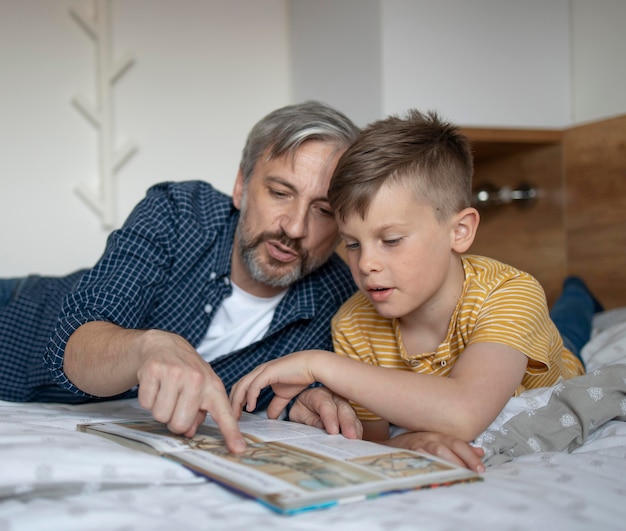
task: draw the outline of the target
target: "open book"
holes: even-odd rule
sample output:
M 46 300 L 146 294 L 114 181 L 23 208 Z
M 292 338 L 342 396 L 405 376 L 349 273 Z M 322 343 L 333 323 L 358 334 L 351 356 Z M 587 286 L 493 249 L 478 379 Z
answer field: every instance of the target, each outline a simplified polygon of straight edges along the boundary
M 288 514 L 360 500 L 394 492 L 477 480 L 481 477 L 470 471 L 428 455 L 360 440 L 351 440 L 339 435 L 331 435 L 320 429 L 292 422 L 270 419 L 244 413 L 239 425 L 248 443 L 246 451 L 238 455 L 229 453 L 218 428 L 209 417 L 194 437 L 188 438 L 170 433 L 166 426 L 155 421 L 124 421 L 77 425 L 78 430 L 103 436 L 122 444 L 168 458 L 230 489 L 255 499 L 279 513 Z

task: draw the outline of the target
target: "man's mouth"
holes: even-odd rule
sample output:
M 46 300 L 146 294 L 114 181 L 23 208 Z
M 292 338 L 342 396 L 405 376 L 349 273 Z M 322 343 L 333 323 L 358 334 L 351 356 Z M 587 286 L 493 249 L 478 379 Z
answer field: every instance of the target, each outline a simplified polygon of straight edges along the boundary
M 300 259 L 300 253 L 297 251 L 275 240 L 267 240 L 265 243 L 268 254 L 273 258 L 278 261 L 288 263 Z

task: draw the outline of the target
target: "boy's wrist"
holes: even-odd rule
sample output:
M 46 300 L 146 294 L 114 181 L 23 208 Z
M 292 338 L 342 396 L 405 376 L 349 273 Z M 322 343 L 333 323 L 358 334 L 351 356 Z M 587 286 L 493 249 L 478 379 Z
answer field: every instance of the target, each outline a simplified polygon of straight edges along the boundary
M 334 367 L 332 362 L 334 355 L 333 353 L 326 351 L 315 351 L 313 355 L 311 356 L 309 364 L 311 375 L 315 381 L 327 386 L 328 375 L 332 373 Z

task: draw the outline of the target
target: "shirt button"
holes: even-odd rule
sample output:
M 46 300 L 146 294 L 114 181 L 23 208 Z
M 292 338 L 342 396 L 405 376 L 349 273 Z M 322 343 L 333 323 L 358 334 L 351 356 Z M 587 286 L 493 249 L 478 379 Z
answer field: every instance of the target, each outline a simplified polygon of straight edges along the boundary
M 204 308 L 205 313 L 210 314 L 212 312 L 213 308 L 213 306 L 209 303 L 207 303 Z
M 230 279 L 227 277 L 226 277 L 222 280 L 224 280 L 224 283 L 227 287 L 230 283 Z
M 440 364 L 441 364 L 442 367 L 445 367 L 447 365 L 447 361 L 446 360 L 442 360 Z
M 211 272 L 209 276 L 210 280 L 215 280 L 215 279 L 217 275 L 215 272 Z
M 413 367 L 417 367 L 418 366 L 420 362 L 417 360 L 411 360 L 411 362 L 410 362 Z

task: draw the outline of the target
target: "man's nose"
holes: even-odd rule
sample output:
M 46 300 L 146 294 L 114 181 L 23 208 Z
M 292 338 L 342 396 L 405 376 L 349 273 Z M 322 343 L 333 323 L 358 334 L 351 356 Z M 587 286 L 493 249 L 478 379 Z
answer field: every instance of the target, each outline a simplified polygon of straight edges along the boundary
M 295 205 L 283 213 L 280 219 L 280 226 L 287 236 L 292 239 L 300 239 L 305 237 L 307 233 L 308 215 L 307 209 L 301 206 Z

